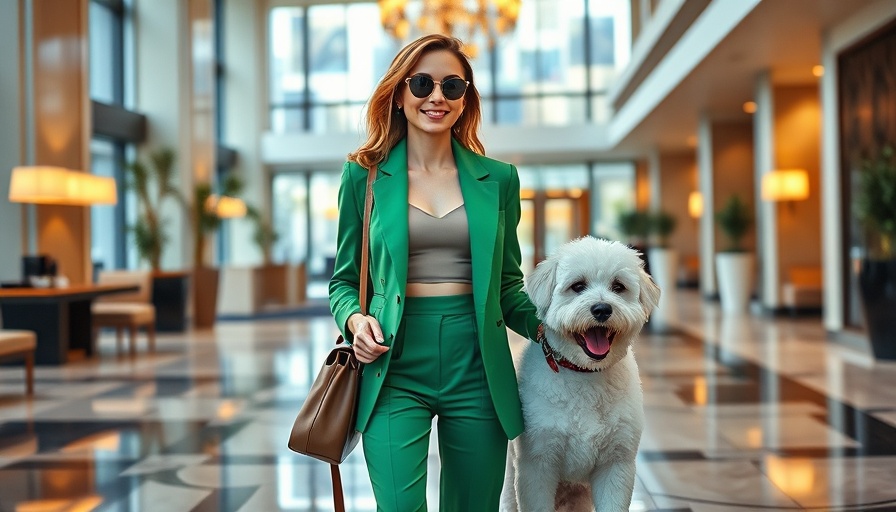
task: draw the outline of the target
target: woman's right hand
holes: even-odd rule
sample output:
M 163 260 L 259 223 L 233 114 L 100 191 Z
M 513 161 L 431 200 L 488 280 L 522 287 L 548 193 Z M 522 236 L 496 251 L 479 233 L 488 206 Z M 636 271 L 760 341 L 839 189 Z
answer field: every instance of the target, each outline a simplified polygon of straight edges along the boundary
M 349 317 L 347 324 L 349 329 L 353 333 L 354 339 L 352 345 L 356 356 L 359 361 L 363 363 L 371 363 L 384 353 L 389 350 L 388 346 L 383 345 L 384 339 L 380 325 L 374 317 L 359 313 L 355 313 Z

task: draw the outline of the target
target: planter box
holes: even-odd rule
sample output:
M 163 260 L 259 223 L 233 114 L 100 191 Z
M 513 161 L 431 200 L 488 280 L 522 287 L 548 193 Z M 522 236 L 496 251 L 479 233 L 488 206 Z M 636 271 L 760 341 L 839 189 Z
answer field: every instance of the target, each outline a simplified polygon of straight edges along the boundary
M 677 281 L 676 276 L 678 268 L 678 254 L 675 250 L 663 248 L 649 248 L 647 255 L 654 282 L 660 287 L 661 293 L 658 306 L 651 315 L 650 325 L 653 330 L 660 331 L 670 330 L 678 320 L 677 301 Z
M 891 360 L 896 360 L 896 260 L 863 260 L 859 280 L 863 307 L 869 340 L 874 357 L 878 359 Z
M 225 267 L 221 269 L 221 292 L 217 310 L 219 315 L 251 315 L 266 310 L 296 306 L 304 303 L 307 298 L 307 281 L 304 263 L 297 265 L 272 265 L 253 267 Z
M 152 274 L 152 302 L 156 312 L 156 322 L 155 326 L 157 332 L 185 332 L 188 326 L 187 315 L 189 291 L 190 273 L 183 271 L 181 272 L 156 272 Z
M 200 329 L 212 327 L 215 323 L 218 298 L 219 269 L 211 267 L 201 267 L 193 270 L 193 323 L 194 327 Z
M 723 252 L 716 254 L 716 274 L 722 311 L 728 313 L 742 313 L 747 312 L 752 294 L 754 281 L 754 257 L 752 253 L 738 252 Z

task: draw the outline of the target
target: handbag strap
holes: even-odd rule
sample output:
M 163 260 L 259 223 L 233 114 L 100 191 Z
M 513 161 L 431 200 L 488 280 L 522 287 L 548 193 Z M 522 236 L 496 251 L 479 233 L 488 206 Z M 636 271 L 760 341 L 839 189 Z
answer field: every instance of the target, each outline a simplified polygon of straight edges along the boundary
M 368 297 L 367 292 L 369 277 L 369 230 L 373 199 L 372 187 L 378 168 L 375 163 L 368 171 L 365 199 L 362 240 L 361 268 L 359 276 L 360 286 L 360 301 L 362 313 L 366 315 L 368 311 Z M 339 466 L 331 463 L 331 475 L 334 503 L 334 512 L 345 512 L 344 497 Z
M 368 296 L 367 292 L 369 276 L 369 238 L 370 218 L 372 210 L 373 197 L 372 186 L 379 167 L 375 164 L 370 167 L 368 174 L 365 199 L 361 254 L 361 267 L 359 276 L 360 286 L 360 301 L 361 309 L 363 314 L 368 314 Z
M 339 466 L 335 464 L 331 464 L 331 477 L 333 485 L 334 507 L 334 512 L 345 512 L 344 497 Z

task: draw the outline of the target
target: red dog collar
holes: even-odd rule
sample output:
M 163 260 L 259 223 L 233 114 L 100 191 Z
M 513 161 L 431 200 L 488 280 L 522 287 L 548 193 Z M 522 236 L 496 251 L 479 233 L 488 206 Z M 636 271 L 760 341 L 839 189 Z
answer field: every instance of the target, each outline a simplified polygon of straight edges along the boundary
M 537 331 L 537 341 L 542 347 L 547 362 L 550 367 L 555 373 L 559 373 L 559 366 L 578 372 L 588 373 L 599 372 L 599 369 L 593 369 L 583 368 L 556 354 L 553 349 L 549 344 L 546 337 L 543 324 L 540 324 Z

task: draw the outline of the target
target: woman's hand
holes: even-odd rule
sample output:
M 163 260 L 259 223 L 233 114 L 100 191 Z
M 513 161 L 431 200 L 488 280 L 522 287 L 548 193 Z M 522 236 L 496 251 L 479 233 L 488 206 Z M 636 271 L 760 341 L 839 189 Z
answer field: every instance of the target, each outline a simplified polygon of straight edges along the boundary
M 357 359 L 363 363 L 371 363 L 390 348 L 382 344 L 384 339 L 380 325 L 374 317 L 359 313 L 355 313 L 349 317 L 347 324 L 354 336 L 352 345 Z

